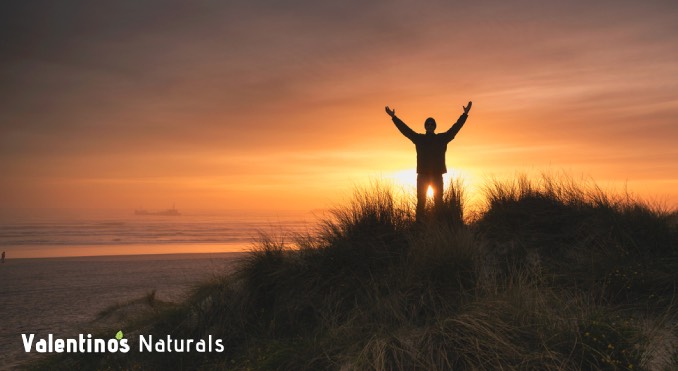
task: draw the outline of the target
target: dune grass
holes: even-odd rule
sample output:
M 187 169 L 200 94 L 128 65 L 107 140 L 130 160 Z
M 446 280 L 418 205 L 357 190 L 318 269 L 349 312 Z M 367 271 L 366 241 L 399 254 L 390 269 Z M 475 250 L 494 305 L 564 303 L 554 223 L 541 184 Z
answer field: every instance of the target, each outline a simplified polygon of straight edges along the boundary
M 51 369 L 78 367 L 159 369 L 310 370 L 386 370 L 607 369 L 611 370 L 666 369 L 678 368 L 678 311 L 676 307 L 678 260 L 678 228 L 674 214 L 646 204 L 628 195 L 615 195 L 565 177 L 545 176 L 535 181 L 522 176 L 511 182 L 492 182 L 485 188 L 486 208 L 472 218 L 465 217 L 464 192 L 457 181 L 446 192 L 443 208 L 430 211 L 427 219 L 415 221 L 413 204 L 396 197 L 390 188 L 379 185 L 357 192 L 349 205 L 335 210 L 313 232 L 290 241 L 265 235 L 233 272 L 196 288 L 185 302 L 165 310 L 129 329 L 130 333 L 171 335 L 176 338 L 201 339 L 209 335 L 223 339 L 225 353 L 112 354 L 93 357 L 71 356 L 48 363 Z

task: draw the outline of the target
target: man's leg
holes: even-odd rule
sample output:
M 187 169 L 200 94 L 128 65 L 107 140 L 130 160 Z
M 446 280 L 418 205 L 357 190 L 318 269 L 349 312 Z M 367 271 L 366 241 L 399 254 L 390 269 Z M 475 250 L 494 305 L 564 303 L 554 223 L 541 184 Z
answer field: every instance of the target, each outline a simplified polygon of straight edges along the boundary
M 438 174 L 440 175 L 435 175 L 431 176 L 431 186 L 433 191 L 434 205 L 435 208 L 438 209 L 443 206 L 443 195 L 444 189 L 443 178 L 442 174 Z
M 430 185 L 429 177 L 423 174 L 417 174 L 417 198 L 416 217 L 419 221 L 424 214 L 426 206 L 426 194 L 428 189 L 429 183 Z

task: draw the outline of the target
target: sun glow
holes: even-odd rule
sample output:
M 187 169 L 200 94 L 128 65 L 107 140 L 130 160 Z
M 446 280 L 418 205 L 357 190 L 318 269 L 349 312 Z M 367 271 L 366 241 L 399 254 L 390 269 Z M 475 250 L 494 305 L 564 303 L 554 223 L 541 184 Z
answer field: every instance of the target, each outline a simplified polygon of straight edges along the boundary
M 433 200 L 434 192 L 433 187 L 429 185 L 427 190 L 426 195 L 427 200 L 431 201 Z
M 393 181 L 394 185 L 399 186 L 404 188 L 408 191 L 412 191 L 416 189 L 417 175 L 415 169 L 407 169 L 394 172 L 386 178 Z
M 392 180 L 395 185 L 404 187 L 408 190 L 412 190 L 416 189 L 417 179 L 417 174 L 415 169 L 406 169 L 393 172 L 385 178 Z M 472 171 L 455 168 L 453 169 L 448 169 L 448 173 L 444 174 L 443 173 L 444 187 L 448 187 L 452 179 L 461 179 L 465 185 L 469 185 L 475 183 L 477 178 Z

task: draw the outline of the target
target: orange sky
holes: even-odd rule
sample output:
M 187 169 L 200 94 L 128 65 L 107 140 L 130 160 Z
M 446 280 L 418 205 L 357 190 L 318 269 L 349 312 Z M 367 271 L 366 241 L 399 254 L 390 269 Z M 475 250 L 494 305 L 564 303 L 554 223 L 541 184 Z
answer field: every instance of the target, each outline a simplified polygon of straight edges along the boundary
M 399 133 L 383 110 L 387 104 L 416 131 L 422 131 L 425 118 L 433 115 L 443 131 L 455 120 L 468 100 L 475 102 L 467 124 L 448 148 L 447 167 L 464 176 L 472 187 L 492 175 L 502 176 L 520 171 L 553 170 L 591 177 L 604 186 L 626 184 L 631 191 L 678 207 L 678 6 L 674 1 L 542 1 L 416 2 L 405 0 L 374 5 L 355 0 L 339 2 L 297 1 L 254 1 L 194 2 L 121 0 L 104 2 L 48 1 L 3 3 L 0 7 L 0 207 L 4 209 L 45 207 L 104 208 L 166 208 L 175 203 L 182 210 L 199 208 L 272 210 L 325 208 L 342 201 L 355 186 L 379 177 L 412 182 L 415 164 L 414 146 Z

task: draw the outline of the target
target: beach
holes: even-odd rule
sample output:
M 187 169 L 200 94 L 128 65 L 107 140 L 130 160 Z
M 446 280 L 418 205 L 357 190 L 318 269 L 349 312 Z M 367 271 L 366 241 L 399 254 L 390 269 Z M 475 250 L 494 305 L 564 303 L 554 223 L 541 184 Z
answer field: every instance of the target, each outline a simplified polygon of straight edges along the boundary
M 37 338 L 51 334 L 63 337 L 86 334 L 110 323 L 110 319 L 97 320 L 101 311 L 146 297 L 153 292 L 156 300 L 179 302 L 192 286 L 226 271 L 235 258 L 253 246 L 262 234 L 281 237 L 304 232 L 314 217 L 307 212 L 265 213 L 234 211 L 183 211 L 179 216 L 137 215 L 125 209 L 98 210 L 80 209 L 0 212 L 0 251 L 6 251 L 6 262 L 0 265 L 0 369 L 12 368 L 21 362 L 41 356 L 35 352 L 28 354 L 24 352 L 21 334 L 35 334 Z
M 37 353 L 25 353 L 21 335 L 34 333 L 38 338 L 52 334 L 61 338 L 94 331 L 101 326 L 96 320 L 99 314 L 106 309 L 142 298 L 154 291 L 156 300 L 179 302 L 194 285 L 226 272 L 241 253 L 232 253 L 133 255 L 24 259 L 9 259 L 0 266 L 0 369 L 10 369 L 41 355 Z

